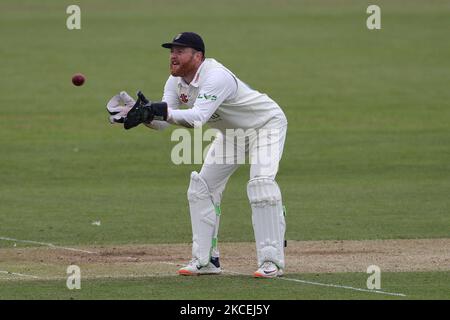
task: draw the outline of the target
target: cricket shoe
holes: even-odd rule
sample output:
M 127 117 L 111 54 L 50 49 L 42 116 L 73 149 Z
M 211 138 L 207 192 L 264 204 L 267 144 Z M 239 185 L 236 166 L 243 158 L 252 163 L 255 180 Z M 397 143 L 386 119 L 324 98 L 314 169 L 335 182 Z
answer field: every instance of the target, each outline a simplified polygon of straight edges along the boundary
M 181 275 L 187 276 L 208 275 L 216 275 L 221 273 L 220 263 L 218 257 L 212 257 L 209 263 L 205 266 L 201 266 L 199 263 L 198 259 L 195 258 L 190 261 L 186 266 L 178 270 L 178 274 Z
M 258 270 L 254 272 L 254 277 L 257 278 L 272 278 L 279 277 L 283 275 L 283 270 L 278 268 L 274 263 L 270 261 L 265 261 Z

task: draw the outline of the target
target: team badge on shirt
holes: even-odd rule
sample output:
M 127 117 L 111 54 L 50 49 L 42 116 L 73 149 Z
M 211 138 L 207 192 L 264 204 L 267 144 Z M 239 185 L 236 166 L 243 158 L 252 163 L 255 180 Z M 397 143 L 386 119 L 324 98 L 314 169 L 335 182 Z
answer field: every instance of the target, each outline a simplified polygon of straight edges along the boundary
M 183 93 L 183 94 L 180 95 L 180 98 L 181 102 L 186 103 L 188 102 L 188 97 L 187 95 Z

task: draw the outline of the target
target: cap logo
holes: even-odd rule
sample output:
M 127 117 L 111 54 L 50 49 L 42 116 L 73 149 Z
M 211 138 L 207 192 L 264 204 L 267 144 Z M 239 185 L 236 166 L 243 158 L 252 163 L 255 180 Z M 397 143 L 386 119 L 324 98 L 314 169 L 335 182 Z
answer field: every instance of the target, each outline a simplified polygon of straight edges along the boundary
M 178 34 L 174 39 L 174 41 L 178 40 L 182 35 L 182 33 Z

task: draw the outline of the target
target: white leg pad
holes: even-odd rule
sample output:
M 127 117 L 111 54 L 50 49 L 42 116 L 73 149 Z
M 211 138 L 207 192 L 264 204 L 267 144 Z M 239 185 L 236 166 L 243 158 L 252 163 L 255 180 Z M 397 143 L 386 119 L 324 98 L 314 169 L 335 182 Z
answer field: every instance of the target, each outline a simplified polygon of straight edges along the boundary
M 249 181 L 247 187 L 248 196 L 252 209 L 252 220 L 254 231 L 257 251 L 258 265 L 260 266 L 266 261 L 270 261 L 276 264 L 279 268 L 284 269 L 285 265 L 284 252 L 285 221 L 281 193 L 277 184 L 272 178 L 266 177 L 257 177 Z
M 216 212 L 216 207 L 213 202 L 212 196 L 205 181 L 203 179 L 197 172 L 192 172 L 189 188 L 187 194 L 189 202 L 191 220 L 193 237 L 192 254 L 193 257 L 199 259 L 200 265 L 205 266 L 209 263 L 212 251 L 216 249 L 213 245 L 213 239 L 216 239 L 219 216 Z

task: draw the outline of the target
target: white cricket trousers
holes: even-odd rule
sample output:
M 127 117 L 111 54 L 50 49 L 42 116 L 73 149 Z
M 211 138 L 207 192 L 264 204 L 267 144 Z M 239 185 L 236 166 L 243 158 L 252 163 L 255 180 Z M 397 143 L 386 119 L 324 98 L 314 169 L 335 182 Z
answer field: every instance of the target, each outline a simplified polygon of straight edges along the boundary
M 246 163 L 250 163 L 250 179 L 258 177 L 264 177 L 275 179 L 283 151 L 287 129 L 287 123 L 284 117 L 281 119 L 275 118 L 268 122 L 264 127 L 253 130 L 239 130 L 231 132 L 218 133 L 211 145 L 199 174 L 206 182 L 216 204 L 220 204 L 221 198 L 227 182 L 230 177 L 241 164 Z

